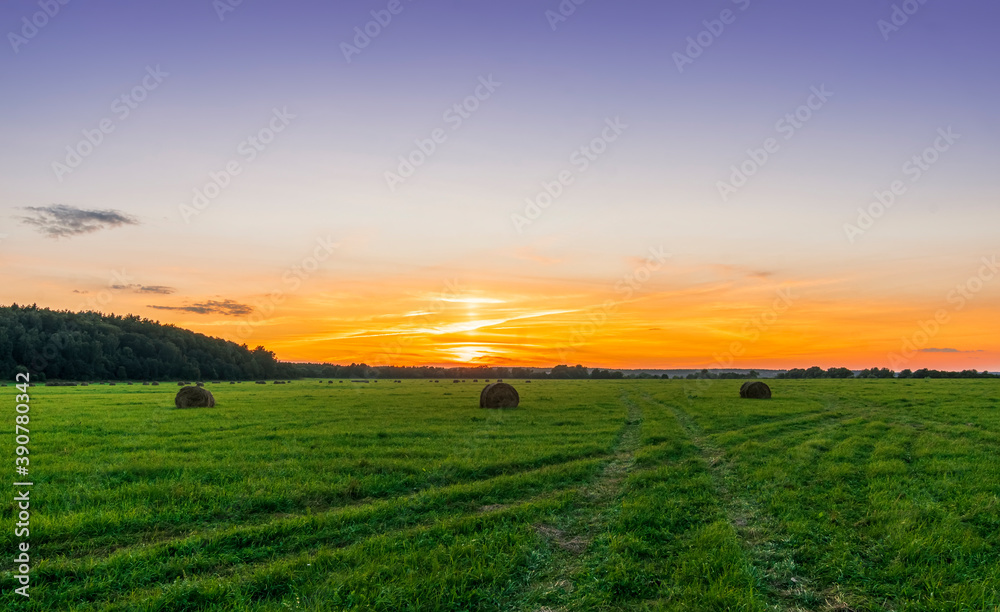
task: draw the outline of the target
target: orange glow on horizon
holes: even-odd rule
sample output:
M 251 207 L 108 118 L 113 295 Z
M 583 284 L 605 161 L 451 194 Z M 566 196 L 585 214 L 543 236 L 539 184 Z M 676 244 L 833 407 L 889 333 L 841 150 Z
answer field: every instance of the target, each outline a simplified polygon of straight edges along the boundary
M 980 333 L 996 316 L 984 301 L 953 313 L 932 338 L 924 338 L 920 322 L 932 319 L 935 311 L 949 306 L 945 302 L 903 305 L 886 300 L 857 300 L 847 305 L 829 299 L 836 291 L 837 281 L 778 283 L 763 281 L 654 288 L 628 297 L 611 290 L 600 293 L 583 286 L 540 287 L 529 284 L 512 289 L 476 289 L 454 295 L 429 295 L 406 289 L 406 280 L 375 287 L 348 287 L 340 293 L 291 296 L 269 316 L 209 317 L 153 312 L 149 316 L 203 333 L 273 350 L 281 360 L 338 363 L 363 362 L 372 365 L 514 365 L 546 367 L 562 363 L 608 368 L 747 368 L 780 369 L 815 366 L 965 369 L 993 370 L 1000 354 L 997 341 Z
M 894 292 L 881 275 L 780 277 L 724 266 L 674 265 L 633 290 L 616 281 L 592 282 L 586 279 L 498 277 L 462 272 L 371 278 L 317 276 L 298 290 L 279 295 L 254 293 L 253 288 L 276 286 L 273 275 L 233 280 L 235 291 L 198 297 L 148 294 L 94 287 L 88 292 L 72 292 L 52 282 L 43 290 L 64 295 L 63 303 L 48 298 L 46 306 L 78 310 L 82 299 L 104 293 L 114 298 L 99 310 L 121 314 L 131 313 L 253 347 L 262 344 L 284 361 L 400 365 L 510 365 L 542 367 L 564 364 L 603 368 L 656 369 L 837 367 L 861 368 L 870 367 L 999 370 L 1000 342 L 997 335 L 983 332 L 995 327 L 1000 282 L 986 286 L 973 298 L 960 304 L 950 301 L 947 281 L 927 284 L 937 288 L 922 295 Z M 236 306 L 237 311 L 208 313 L 190 307 L 208 305 Z M 944 325 L 934 321 L 936 311 L 947 315 Z

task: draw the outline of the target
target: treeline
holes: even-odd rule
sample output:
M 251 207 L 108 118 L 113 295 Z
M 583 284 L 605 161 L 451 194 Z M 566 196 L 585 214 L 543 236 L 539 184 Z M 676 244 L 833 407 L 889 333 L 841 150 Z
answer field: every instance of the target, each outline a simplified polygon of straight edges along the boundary
M 131 315 L 125 316 L 105 315 L 94 312 L 68 312 L 15 304 L 9 307 L 0 307 L 0 374 L 9 381 L 20 371 L 28 370 L 36 381 L 55 379 L 75 381 L 94 380 L 191 380 L 214 379 L 244 380 L 288 376 L 295 370 L 277 361 L 273 353 L 260 346 L 252 350 L 242 345 Z
M 898 373 L 886 368 L 876 368 L 865 369 L 855 374 L 852 370 L 845 368 L 831 368 L 824 370 L 816 366 L 806 369 L 795 368 L 776 375 L 777 379 L 814 379 L 837 378 L 857 378 L 861 379 L 874 378 L 1000 378 L 1000 375 L 987 372 L 979 372 L 975 369 L 958 371 L 942 371 L 923 368 L 913 371 L 909 369 L 905 369 Z
M 341 366 L 322 364 L 296 364 L 300 376 L 310 378 L 372 378 L 395 379 L 564 379 L 621 379 L 630 377 L 619 371 L 596 369 L 592 370 L 581 365 L 572 366 L 564 365 L 555 366 L 548 372 L 539 368 L 517 367 L 496 367 L 486 366 L 464 367 L 406 366 L 388 366 L 370 367 L 364 364 L 353 364 L 349 366 Z

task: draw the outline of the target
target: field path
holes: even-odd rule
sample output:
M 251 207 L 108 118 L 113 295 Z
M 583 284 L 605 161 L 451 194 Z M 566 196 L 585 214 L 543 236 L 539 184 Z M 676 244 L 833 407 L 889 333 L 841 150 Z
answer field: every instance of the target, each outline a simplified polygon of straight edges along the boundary
M 634 463 L 634 453 L 639 448 L 641 439 L 642 408 L 623 391 L 619 399 L 626 411 L 622 429 L 610 454 L 611 460 L 592 481 L 583 486 L 578 493 L 580 501 L 571 515 L 560 518 L 556 525 L 540 524 L 535 526 L 537 532 L 553 544 L 552 557 L 537 581 L 528 590 L 528 601 L 544 600 L 548 605 L 531 604 L 525 609 L 537 612 L 561 612 L 572 609 L 562 605 L 576 589 L 575 576 L 583 570 L 581 559 L 596 535 L 609 524 L 614 505 L 622 491 L 623 483 Z
M 789 542 L 780 541 L 775 535 L 777 531 L 774 518 L 767 514 L 757 500 L 739 493 L 741 489 L 734 467 L 727 458 L 724 450 L 712 444 L 694 418 L 683 409 L 671 403 L 660 401 L 645 393 L 642 400 L 664 407 L 670 411 L 692 442 L 699 450 L 711 476 L 714 488 L 729 521 L 739 537 L 745 551 L 769 588 L 768 595 L 777 602 L 775 609 L 790 612 L 798 612 L 807 610 L 795 604 L 796 599 L 810 599 L 816 601 L 828 599 L 810 589 L 810 580 L 802 576 L 792 557 L 793 548 Z M 838 606 L 839 602 L 833 600 L 821 610 L 850 610 Z

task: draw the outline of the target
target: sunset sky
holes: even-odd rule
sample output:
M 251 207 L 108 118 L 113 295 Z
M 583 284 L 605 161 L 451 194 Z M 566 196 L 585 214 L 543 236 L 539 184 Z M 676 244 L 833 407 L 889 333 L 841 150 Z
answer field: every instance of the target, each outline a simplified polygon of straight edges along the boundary
M 3 146 L 0 150 L 0 302 L 132 314 L 275 351 L 280 359 L 342 363 L 552 365 L 563 363 L 626 368 L 872 367 L 1000 370 L 1000 36 L 1000 3 L 986 0 L 703 1 L 513 0 L 504 1 L 380 0 L 362 2 L 193 0 L 146 2 L 14 1 L 0 5 Z

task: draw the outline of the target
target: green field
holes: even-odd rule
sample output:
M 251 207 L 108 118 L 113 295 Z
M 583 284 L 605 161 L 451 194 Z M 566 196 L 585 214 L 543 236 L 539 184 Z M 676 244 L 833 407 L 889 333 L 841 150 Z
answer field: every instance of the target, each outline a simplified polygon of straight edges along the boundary
M 480 383 L 418 382 L 363 384 L 299 381 L 283 386 L 209 384 L 219 403 L 214 409 L 174 410 L 175 384 L 31 388 L 32 582 L 30 602 L 13 593 L 14 507 L 10 485 L 2 507 L 2 610 L 562 610 L 823 610 L 976 611 L 1000 609 L 1000 383 L 992 380 L 769 381 L 776 397 L 769 401 L 739 400 L 739 381 L 517 381 L 522 407 L 507 412 L 478 409 Z M 13 428 L 15 388 L 5 390 L 7 431 Z M 12 434 L 0 446 L 13 481 Z

